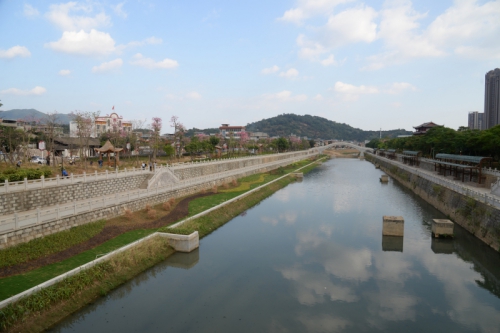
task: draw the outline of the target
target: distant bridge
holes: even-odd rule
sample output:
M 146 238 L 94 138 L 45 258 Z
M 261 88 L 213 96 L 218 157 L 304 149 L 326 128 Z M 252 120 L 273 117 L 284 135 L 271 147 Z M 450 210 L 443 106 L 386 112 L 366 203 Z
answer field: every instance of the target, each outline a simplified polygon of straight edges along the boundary
M 365 151 L 366 152 L 373 152 L 373 148 L 362 147 L 355 144 L 343 141 L 337 141 L 330 144 L 324 146 L 316 147 L 322 154 L 324 150 L 331 148 L 341 146 L 346 146 L 357 150 L 360 151 L 360 156 L 364 156 Z

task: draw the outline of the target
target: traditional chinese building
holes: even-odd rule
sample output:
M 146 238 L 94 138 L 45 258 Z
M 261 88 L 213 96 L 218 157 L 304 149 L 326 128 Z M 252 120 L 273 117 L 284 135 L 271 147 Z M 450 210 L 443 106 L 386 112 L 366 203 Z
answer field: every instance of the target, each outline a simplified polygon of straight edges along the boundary
M 441 127 L 444 125 L 439 125 L 432 122 L 432 121 L 430 122 L 424 123 L 418 126 L 414 127 L 416 131 L 412 134 L 415 135 L 421 135 L 425 134 L 428 130 L 434 127 Z

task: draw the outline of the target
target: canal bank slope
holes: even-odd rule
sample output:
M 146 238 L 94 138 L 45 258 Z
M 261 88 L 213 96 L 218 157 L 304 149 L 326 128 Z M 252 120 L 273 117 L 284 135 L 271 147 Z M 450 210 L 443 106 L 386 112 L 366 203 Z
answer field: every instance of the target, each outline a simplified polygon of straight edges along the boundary
M 400 163 L 369 153 L 365 153 L 365 159 L 379 166 L 381 169 L 423 199 L 448 216 L 451 220 L 464 228 L 494 249 L 500 252 L 500 210 L 492 205 L 481 201 L 477 198 L 458 192 L 451 188 L 433 181 L 430 179 L 414 172 L 409 168 L 404 168 Z
M 45 330 L 68 315 L 99 298 L 140 273 L 165 259 L 174 252 L 163 240 L 147 238 L 146 242 L 137 241 L 137 245 L 110 259 L 77 274 L 67 278 L 56 284 L 40 290 L 18 301 L 11 303 L 4 308 L 0 310 L 0 331 L 6 330 L 16 332 L 37 332 Z M 243 212 L 296 180 L 294 175 L 288 176 L 282 167 L 277 172 L 283 172 L 283 176 L 262 186 L 259 190 L 250 194 L 243 200 L 238 200 L 192 221 L 178 230 L 174 229 L 166 229 L 167 232 L 182 233 L 188 229 L 196 228 L 202 238 L 228 222 Z M 316 162 L 309 163 L 298 169 L 302 172 L 307 173 L 319 164 Z

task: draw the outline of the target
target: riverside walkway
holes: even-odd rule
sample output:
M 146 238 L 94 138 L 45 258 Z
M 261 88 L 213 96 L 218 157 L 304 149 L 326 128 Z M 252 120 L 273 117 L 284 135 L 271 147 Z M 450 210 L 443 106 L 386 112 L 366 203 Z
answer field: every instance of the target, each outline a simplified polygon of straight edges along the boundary
M 374 157 L 396 166 L 411 173 L 445 187 L 461 194 L 467 195 L 492 206 L 500 210 L 500 197 L 489 192 L 492 191 L 488 188 L 473 186 L 472 184 L 464 183 L 451 179 L 451 176 L 447 176 L 437 175 L 434 171 L 427 170 L 412 166 L 406 165 L 396 160 L 392 160 L 381 156 L 370 154 Z

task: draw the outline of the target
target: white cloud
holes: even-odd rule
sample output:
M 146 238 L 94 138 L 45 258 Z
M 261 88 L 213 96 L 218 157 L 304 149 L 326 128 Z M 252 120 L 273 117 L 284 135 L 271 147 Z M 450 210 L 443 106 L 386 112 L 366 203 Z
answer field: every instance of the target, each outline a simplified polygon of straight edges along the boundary
M 415 86 L 411 85 L 410 83 L 402 82 L 395 82 L 397 83 L 393 83 L 390 88 L 386 90 L 387 93 L 392 94 L 397 94 L 403 91 L 408 90 L 415 91 L 417 90 Z
M 386 93 L 387 94 L 397 94 L 406 91 L 417 91 L 416 87 L 409 83 L 403 82 L 399 82 L 393 83 L 385 87 L 380 88 L 373 86 L 369 86 L 363 85 L 357 86 L 350 84 L 337 81 L 334 86 L 334 87 L 330 89 L 343 96 L 344 101 L 354 101 L 358 99 L 361 95 L 372 94 Z
M 292 69 L 288 69 L 286 72 L 282 72 L 278 75 L 281 77 L 284 77 L 289 79 L 296 78 L 298 76 L 299 72 L 294 68 L 290 68 Z
M 279 71 L 279 67 L 276 65 L 273 66 L 269 68 L 265 68 L 260 72 L 265 75 L 274 73 L 278 71 Z
M 303 21 L 315 15 L 321 14 L 322 15 L 327 15 L 332 12 L 337 5 L 347 3 L 354 0 L 299 0 L 296 7 L 291 9 L 287 10 L 279 20 L 291 22 L 299 25 L 303 23 Z
M 46 90 L 45 88 L 40 86 L 36 86 L 36 87 L 30 90 L 23 90 L 15 88 L 11 88 L 4 90 L 0 91 L 0 94 L 21 95 L 19 96 L 36 95 L 40 95 L 45 94 Z
M 321 94 L 317 94 L 314 98 L 314 100 L 321 101 L 324 99 L 322 95 Z
M 39 15 L 39 11 L 35 8 L 28 4 L 24 4 L 24 6 L 23 13 L 25 17 L 31 18 L 35 17 Z
M 92 68 L 92 72 L 95 73 L 103 73 L 112 71 L 117 69 L 121 67 L 123 63 L 122 59 L 120 58 L 119 58 L 114 60 L 100 64 L 99 66 L 95 66 Z
M 190 99 L 197 100 L 202 98 L 201 94 L 197 93 L 199 92 L 194 91 L 192 92 L 190 92 L 186 94 L 186 98 Z
M 292 95 L 292 91 L 290 91 L 285 90 L 274 94 L 268 94 L 262 95 L 267 99 L 276 99 L 282 101 L 303 101 L 307 100 L 307 95 L 303 94 L 296 95 Z
M 127 18 L 128 14 L 123 10 L 124 1 L 123 3 L 120 3 L 114 6 L 111 6 L 116 15 L 124 19 Z
M 328 58 L 321 60 L 320 63 L 324 66 L 336 65 L 337 63 L 334 57 L 335 56 L 331 54 Z
M 133 59 L 130 63 L 137 66 L 143 67 L 149 69 L 172 69 L 177 67 L 179 66 L 178 61 L 167 58 L 163 59 L 165 60 L 159 61 L 157 62 L 150 58 L 145 58 L 142 54 L 138 53 L 134 55 Z
M 71 15 L 72 13 L 81 12 L 89 14 L 93 11 L 93 7 L 87 1 L 87 5 L 83 5 L 77 2 L 69 2 L 67 3 L 51 5 L 49 12 L 45 15 L 52 23 L 64 31 L 74 31 L 83 30 L 88 31 L 96 28 L 108 26 L 111 24 L 109 15 L 108 17 L 103 11 L 94 16 L 76 15 Z
M 9 59 L 17 57 L 29 57 L 31 54 L 29 50 L 26 47 L 17 45 L 7 50 L 1 50 L 0 48 L 0 58 Z
M 58 74 L 61 76 L 67 76 L 71 74 L 71 71 L 69 70 L 60 70 Z
M 125 45 L 122 45 L 118 47 L 118 48 L 122 50 L 126 48 L 132 47 L 136 47 L 151 44 L 160 44 L 164 41 L 160 38 L 158 38 L 153 36 L 145 39 L 141 41 L 134 41 L 130 42 Z
M 46 43 L 45 46 L 59 52 L 78 55 L 91 56 L 107 55 L 116 51 L 115 42 L 109 34 L 92 29 L 89 33 L 82 30 L 78 32 L 68 31 L 64 32 L 60 40 L 54 42 Z

